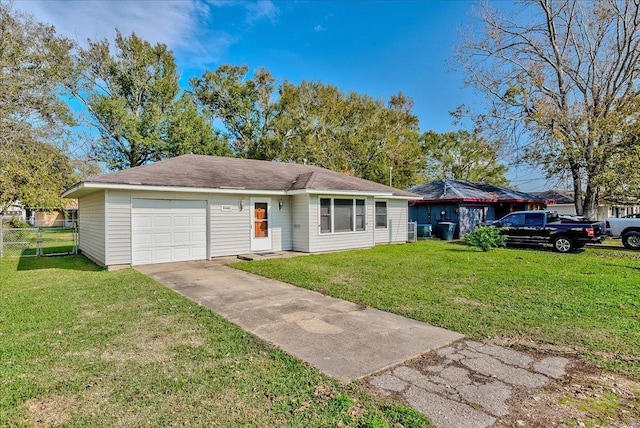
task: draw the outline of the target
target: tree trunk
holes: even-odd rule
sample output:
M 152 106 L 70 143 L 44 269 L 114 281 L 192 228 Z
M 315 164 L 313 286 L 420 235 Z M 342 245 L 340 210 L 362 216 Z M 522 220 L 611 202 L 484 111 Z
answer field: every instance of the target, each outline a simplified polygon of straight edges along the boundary
M 587 185 L 587 190 L 586 188 L 584 199 L 582 203 L 583 206 L 582 215 L 583 216 L 591 220 L 596 220 L 597 216 L 598 200 L 597 190 L 596 192 L 591 185 Z
M 573 182 L 574 194 L 574 202 L 576 214 L 580 216 L 583 215 L 583 207 L 582 186 L 582 182 L 581 180 L 579 166 L 575 164 L 571 164 L 571 170 Z

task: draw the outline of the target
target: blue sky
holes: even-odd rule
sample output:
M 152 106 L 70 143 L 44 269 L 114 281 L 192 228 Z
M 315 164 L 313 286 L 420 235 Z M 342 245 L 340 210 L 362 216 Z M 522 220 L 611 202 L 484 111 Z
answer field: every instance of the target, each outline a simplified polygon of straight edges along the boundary
M 461 33 L 473 23 L 472 10 L 478 2 L 461 0 L 441 1 L 354 1 L 278 1 L 192 0 L 170 1 L 99 1 L 17 0 L 14 7 L 33 14 L 37 20 L 53 24 L 59 33 L 83 43 L 88 38 L 113 38 L 115 27 L 125 34 L 134 32 L 148 41 L 165 43 L 173 50 L 185 86 L 190 77 L 199 76 L 207 69 L 214 70 L 221 64 L 247 64 L 252 70 L 263 66 L 280 81 L 318 80 L 336 86 L 345 91 L 352 90 L 385 99 L 401 91 L 415 101 L 414 113 L 419 117 L 421 129 L 441 132 L 456 130 L 449 113 L 462 103 L 474 107 L 482 100 L 472 89 L 463 87 L 464 75 L 457 71 L 453 55 Z M 545 180 L 532 180 L 540 176 L 536 171 L 510 171 L 509 179 L 523 190 L 544 190 Z

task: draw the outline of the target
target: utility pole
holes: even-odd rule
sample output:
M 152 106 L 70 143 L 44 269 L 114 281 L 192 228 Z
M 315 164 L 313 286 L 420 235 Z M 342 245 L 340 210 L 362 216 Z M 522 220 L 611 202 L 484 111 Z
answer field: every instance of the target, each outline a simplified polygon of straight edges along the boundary
M 393 167 L 391 166 L 390 165 L 389 181 L 389 186 L 392 187 L 392 173 Z

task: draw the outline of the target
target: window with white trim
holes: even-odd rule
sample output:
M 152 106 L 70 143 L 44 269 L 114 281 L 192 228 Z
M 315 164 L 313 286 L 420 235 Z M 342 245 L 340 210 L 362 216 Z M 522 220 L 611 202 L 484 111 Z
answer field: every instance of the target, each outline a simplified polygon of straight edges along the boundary
M 331 204 L 331 199 L 322 198 L 320 201 L 320 229 L 321 233 L 332 233 L 332 227 Z
M 332 233 L 357 232 L 366 230 L 366 202 L 364 199 L 342 198 L 320 198 L 320 233 Z
M 387 228 L 387 201 L 375 201 L 375 228 Z

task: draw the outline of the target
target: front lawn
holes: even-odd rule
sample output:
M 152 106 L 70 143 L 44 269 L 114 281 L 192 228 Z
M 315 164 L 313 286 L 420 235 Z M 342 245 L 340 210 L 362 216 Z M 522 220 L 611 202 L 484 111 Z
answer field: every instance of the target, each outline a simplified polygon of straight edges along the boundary
M 81 256 L 9 259 L 0 260 L 0 426 L 74 426 L 97 427 L 172 426 L 240 427 L 313 426 L 426 426 L 426 419 L 410 409 L 372 398 L 355 384 L 345 386 L 256 338 L 218 316 L 132 269 L 115 272 L 101 270 Z
M 238 268 L 365 305 L 406 316 L 460 332 L 474 339 L 491 339 L 497 342 L 578 355 L 607 369 L 640 377 L 640 253 L 636 252 L 590 248 L 569 255 L 534 249 L 500 249 L 485 253 L 460 243 L 446 243 L 439 241 L 422 241 L 414 244 L 378 246 L 373 249 L 233 264 Z

